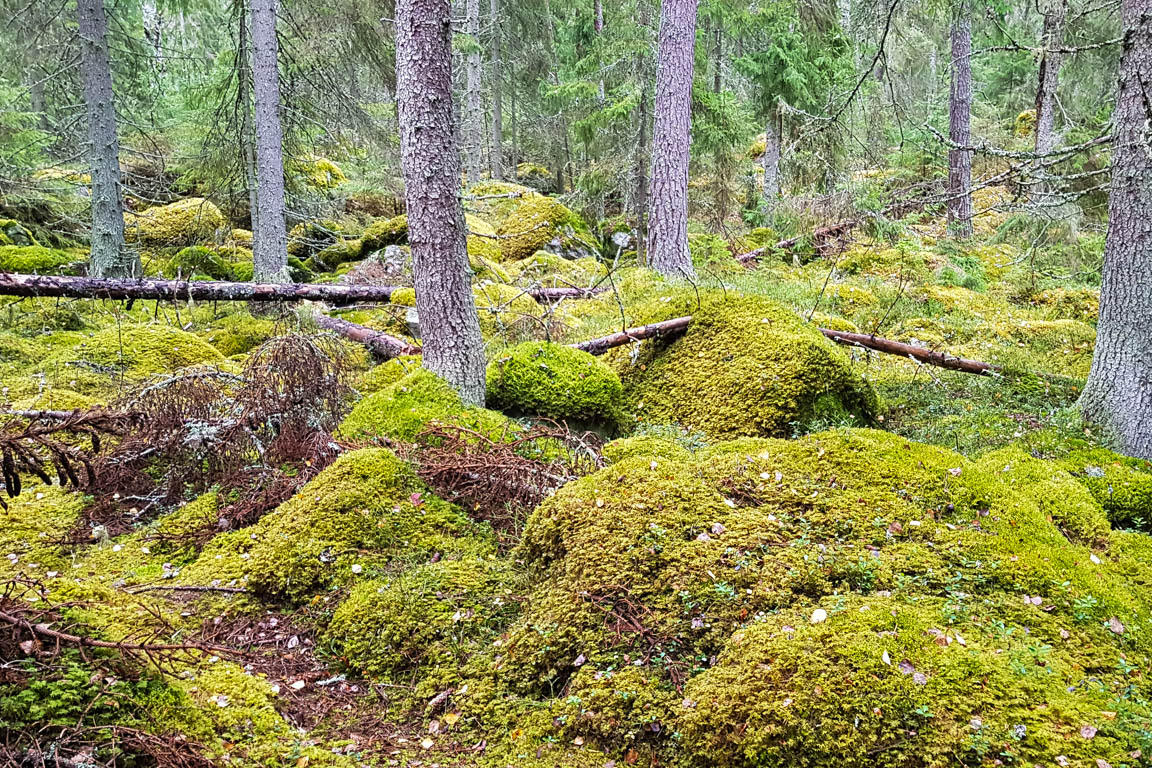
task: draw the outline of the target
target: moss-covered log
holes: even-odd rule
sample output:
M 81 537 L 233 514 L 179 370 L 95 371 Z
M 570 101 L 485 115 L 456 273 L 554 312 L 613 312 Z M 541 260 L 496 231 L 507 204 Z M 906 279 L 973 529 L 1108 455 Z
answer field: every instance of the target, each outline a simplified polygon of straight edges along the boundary
M 0 295 L 105 299 L 233 301 L 293 301 L 314 300 L 340 306 L 364 302 L 386 302 L 398 286 L 362 285 L 270 284 L 216 281 L 196 281 L 149 279 L 104 279 L 81 277 L 14 274 L 0 273 Z M 524 289 L 525 293 L 540 301 L 556 301 L 567 298 L 583 298 L 593 295 L 594 291 L 575 288 L 559 287 Z

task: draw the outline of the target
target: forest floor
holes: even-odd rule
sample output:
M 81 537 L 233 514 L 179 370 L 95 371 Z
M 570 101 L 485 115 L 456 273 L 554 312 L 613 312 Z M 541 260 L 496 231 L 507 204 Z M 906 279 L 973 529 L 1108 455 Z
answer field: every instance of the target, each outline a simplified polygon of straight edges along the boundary
M 950 239 L 936 210 L 912 214 L 882 234 L 864 226 L 833 248 L 769 249 L 748 267 L 734 257 L 783 238 L 766 228 L 726 239 L 700 230 L 690 235 L 698 282 L 672 285 L 634 263 L 626 245 L 602 250 L 584 223 L 555 200 L 489 183 L 471 193 L 469 250 L 489 364 L 489 410 L 467 407 L 412 357 L 376 364 L 362 346 L 316 331 L 310 307 L 256 312 L 228 303 L 8 300 L 0 311 L 0 370 L 7 509 L 0 512 L 0 717 L 3 757 L 22 765 L 750 766 L 755 765 L 1146 765 L 1152 740 L 1152 465 L 1104 451 L 1073 409 L 1092 359 L 1102 236 L 999 213 L 1006 190 L 979 191 L 974 240 Z M 410 285 L 405 220 L 364 218 L 294 229 L 294 267 L 305 280 Z M 242 279 L 251 262 L 245 232 L 222 235 L 210 202 L 179 203 L 195 215 L 138 221 L 137 241 L 152 274 Z M 980 377 L 829 342 L 816 328 L 864 332 L 995 364 L 1000 374 Z M 629 345 L 595 359 L 561 345 L 688 314 L 695 319 L 684 336 Z M 323 311 L 407 339 L 412 291 L 398 290 L 388 304 Z M 0 246 L 0 270 L 66 270 L 79 253 L 21 243 Z M 596 297 L 539 304 L 524 292 L 536 286 L 598 288 Z

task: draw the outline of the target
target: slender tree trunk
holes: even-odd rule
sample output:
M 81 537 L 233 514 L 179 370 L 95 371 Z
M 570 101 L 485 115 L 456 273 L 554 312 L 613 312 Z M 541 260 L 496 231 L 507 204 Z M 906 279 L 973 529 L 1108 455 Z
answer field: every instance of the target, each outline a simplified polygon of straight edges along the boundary
M 504 177 L 503 166 L 502 73 L 501 69 L 502 61 L 501 12 L 499 0 L 490 0 L 491 48 L 491 59 L 490 64 L 492 85 L 492 148 L 490 156 L 490 172 L 493 179 L 500 180 Z
M 649 88 L 647 82 L 643 82 L 637 116 L 638 128 L 638 138 L 636 152 L 636 166 L 635 170 L 636 182 L 635 195 L 636 245 L 638 261 L 642 264 L 647 264 L 647 221 L 649 181 L 647 173 L 649 159 L 647 155 L 649 116 Z
M 1152 459 L 1152 223 L 1152 134 L 1146 88 L 1152 80 L 1152 0 L 1122 0 L 1124 40 L 1120 63 L 1119 87 L 1113 119 L 1112 176 L 1097 339 L 1091 370 L 1080 402 L 1085 419 L 1101 428 L 1106 438 L 1125 454 Z
M 955 10 L 951 30 L 951 51 L 952 61 L 949 109 L 950 121 L 950 139 L 956 145 L 967 147 L 970 143 L 970 128 L 972 97 L 972 74 L 971 65 L 972 43 L 972 24 L 970 0 L 958 0 Z M 957 238 L 970 238 L 973 233 L 972 221 L 973 211 L 971 190 L 972 182 L 972 154 L 971 150 L 954 148 L 949 151 L 949 163 L 947 213 L 949 231 Z
M 562 106 L 558 106 L 556 114 L 552 120 L 554 134 L 552 138 L 554 142 L 552 152 L 553 171 L 556 182 L 556 191 L 562 194 L 566 188 L 566 171 L 570 163 L 570 156 L 568 151 L 567 126 Z M 544 20 L 549 59 L 551 63 L 550 81 L 554 85 L 558 85 L 559 81 L 556 72 L 558 65 L 558 56 L 556 50 L 555 32 L 550 0 L 544 0 Z
M 779 109 L 774 109 L 765 126 L 765 150 L 761 160 L 764 173 L 762 195 L 770 207 L 775 204 L 780 192 L 780 185 L 779 181 L 782 139 Z
M 1047 0 L 1046 4 L 1042 5 L 1044 16 L 1042 41 L 1043 49 L 1040 66 L 1035 108 L 1035 152 L 1041 156 L 1056 148 L 1058 137 L 1056 129 L 1057 89 L 1063 55 L 1061 50 L 1068 7 L 1068 0 Z M 1044 178 L 1046 174 L 1043 159 L 1038 159 L 1035 168 L 1041 178 L 1033 188 L 1031 198 L 1033 202 L 1041 202 L 1050 191 L 1050 187 Z
M 601 57 L 600 50 L 602 46 L 602 36 L 604 25 L 604 17 L 603 4 L 602 0 L 595 0 L 594 5 L 594 28 L 597 50 L 596 58 L 599 71 L 598 94 L 598 99 L 600 104 L 604 103 L 606 99 L 606 87 L 602 69 L 603 63 Z
M 255 153 L 253 145 L 253 132 L 251 108 L 251 56 L 246 15 L 246 9 L 242 7 L 239 22 L 239 38 L 237 50 L 237 108 L 240 114 L 239 138 L 244 166 L 244 173 L 250 213 L 250 228 L 254 232 L 259 229 L 257 221 L 259 208 L 258 191 L 258 184 Z
M 713 92 L 720 93 L 722 89 L 723 81 L 722 72 L 723 58 L 723 33 L 721 24 L 718 21 L 714 33 L 713 60 L 714 64 L 713 77 Z
M 251 0 L 252 78 L 255 101 L 254 117 L 256 138 L 257 208 L 253 242 L 255 282 L 290 282 L 287 266 L 284 177 L 278 65 L 278 45 L 276 27 L 278 0 Z
M 482 78 L 480 44 L 480 19 L 479 0 L 466 0 L 466 30 L 469 37 L 470 48 L 466 58 L 465 115 L 465 137 L 464 158 L 468 184 L 474 184 L 481 180 L 483 165 L 483 135 Z
M 125 249 L 118 139 L 113 87 L 107 37 L 107 25 L 103 0 L 78 0 L 78 29 L 81 43 L 84 78 L 84 96 L 89 124 L 89 148 L 92 183 L 91 209 L 92 215 L 91 249 L 89 273 L 99 277 L 136 277 L 142 273 L 139 257 Z
M 417 310 L 422 331 L 424 368 L 444 378 L 466 403 L 483 404 L 485 397 L 485 355 L 470 283 L 470 273 L 465 244 L 466 228 L 459 193 L 460 157 L 453 113 L 450 0 L 397 0 L 397 97 L 403 173 L 406 186 L 407 208 Z
M 694 278 L 695 274 L 688 247 L 687 232 L 687 193 L 690 152 L 690 113 L 693 72 L 697 0 L 662 0 L 655 99 L 647 248 L 650 265 L 664 276 L 671 278 Z

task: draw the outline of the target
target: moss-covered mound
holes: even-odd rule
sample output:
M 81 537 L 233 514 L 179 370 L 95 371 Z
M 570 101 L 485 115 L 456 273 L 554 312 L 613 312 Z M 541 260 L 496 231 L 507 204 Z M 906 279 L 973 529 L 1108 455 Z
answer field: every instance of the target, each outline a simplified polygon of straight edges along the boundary
M 778 304 L 766 300 L 746 298 L 712 299 L 693 313 L 693 321 L 684 337 L 654 351 L 650 360 L 634 363 L 626 362 L 622 374 L 625 383 L 627 404 L 638 422 L 673 422 L 716 438 L 787 435 L 804 423 L 821 422 L 867 424 L 876 408 L 876 398 L 869 385 L 853 371 L 847 357 L 812 326 Z
M 364 230 L 361 240 L 363 254 L 369 254 L 382 249 L 389 245 L 406 244 L 408 237 L 407 215 L 401 215 L 392 218 L 376 220 Z
M 0 219 L 0 246 L 35 246 L 40 245 L 31 230 L 21 222 L 11 219 Z
M 129 212 L 125 214 L 125 237 L 130 242 L 137 242 L 145 247 L 181 247 L 194 245 L 212 238 L 216 231 L 226 225 L 224 216 L 215 204 L 203 198 L 188 198 L 171 204 L 147 209 L 139 213 Z
M 17 245 L 0 245 L 0 272 L 51 274 L 59 273 L 61 267 L 86 260 L 87 256 L 82 252 L 54 249 L 36 245 L 25 246 Z
M 92 369 L 122 372 L 134 378 L 142 378 L 159 373 L 163 373 L 194 365 L 223 363 L 224 357 L 218 350 L 195 334 L 162 324 L 105 328 L 70 349 L 63 351 L 53 362 L 86 366 Z
M 497 412 L 464 405 L 452 389 L 444 380 L 422 368 L 418 368 L 359 402 L 341 424 L 340 433 L 349 438 L 365 440 L 392 439 L 411 441 L 433 422 L 456 423 L 476 429 L 488 434 L 500 434 L 509 424 L 508 420 Z
M 417 355 L 404 355 L 389 360 L 373 367 L 362 376 L 357 386 L 358 391 L 365 395 L 377 392 L 390 386 L 422 366 L 422 358 Z
M 240 572 L 254 590 L 266 595 L 299 599 L 322 587 L 362 573 L 379 575 L 395 561 L 417 563 L 440 557 L 489 554 L 494 547 L 492 541 L 455 507 L 431 495 L 407 464 L 385 449 L 364 449 L 343 456 L 253 528 L 216 537 L 194 566 L 195 575 L 225 577 Z
M 470 194 L 476 196 L 474 203 L 481 217 L 492 223 L 499 238 L 499 250 L 502 261 L 518 261 L 529 257 L 541 250 L 552 252 L 571 260 L 594 255 L 596 248 L 585 223 L 573 212 L 557 200 L 540 194 L 528 187 L 500 182 L 484 182 L 471 187 Z
M 562 420 L 615 420 L 618 416 L 622 392 L 620 380 L 614 371 L 597 358 L 583 351 L 548 342 L 526 342 L 513 347 L 490 363 L 487 370 L 488 404 L 495 408 L 516 413 L 531 414 Z
M 532 515 L 516 553 L 536 575 L 524 609 L 497 650 L 502 684 L 524 696 L 550 698 L 552 723 L 537 734 L 538 743 L 579 739 L 611 757 L 695 766 L 829 765 L 878 766 L 978 764 L 994 759 L 1025 765 L 1131 764 L 1131 754 L 1147 749 L 1147 725 L 1152 709 L 1140 669 L 1152 661 L 1152 577 L 1147 536 L 1113 533 L 1100 523 L 1103 512 L 1073 475 L 1021 453 L 1003 452 L 981 463 L 881 432 L 854 430 L 814 434 L 798 440 L 743 439 L 677 458 L 639 453 L 563 488 Z

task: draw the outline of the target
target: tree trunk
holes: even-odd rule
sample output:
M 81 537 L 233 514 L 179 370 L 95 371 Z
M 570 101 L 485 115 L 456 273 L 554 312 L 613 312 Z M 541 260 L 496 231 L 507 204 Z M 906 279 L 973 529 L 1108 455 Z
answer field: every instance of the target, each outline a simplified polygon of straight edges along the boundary
M 722 26 L 718 21 L 714 33 L 713 60 L 714 64 L 713 79 L 713 93 L 721 93 L 723 82 L 723 37 Z
M 1063 56 L 1061 49 L 1068 6 L 1067 0 L 1049 0 L 1043 7 L 1044 18 L 1042 41 L 1043 50 L 1039 68 L 1039 76 L 1035 107 L 1035 150 L 1038 155 L 1046 154 L 1056 148 L 1058 137 L 1056 126 L 1057 93 L 1059 74 Z M 1050 186 L 1043 177 L 1047 175 L 1043 159 L 1038 159 L 1034 169 L 1042 177 L 1037 180 L 1030 196 L 1034 203 L 1042 202 L 1050 190 Z
M 445 379 L 466 403 L 483 404 L 485 397 L 485 358 L 481 333 L 470 284 L 470 271 L 465 244 L 466 227 L 459 195 L 460 157 L 453 113 L 451 43 L 451 10 L 449 0 L 398 0 L 396 9 L 397 95 L 403 173 L 406 186 L 407 208 L 417 308 L 424 342 L 424 367 Z
M 649 264 L 667 278 L 695 278 L 687 241 L 687 192 L 690 154 L 690 116 L 697 0 L 662 0 L 655 99 L 647 246 Z
M 490 0 L 491 48 L 490 57 L 492 100 L 492 147 L 490 155 L 490 172 L 493 179 L 502 180 L 504 176 L 503 171 L 502 74 L 501 69 L 502 59 L 500 0 Z
M 254 281 L 259 282 L 290 282 L 287 264 L 287 241 L 285 225 L 285 199 L 278 63 L 278 45 L 276 28 L 278 1 L 274 0 L 251 0 L 252 78 L 255 101 L 254 117 L 256 138 L 257 206 L 253 243 L 254 263 Z
M 970 143 L 970 127 L 972 96 L 972 73 L 971 66 L 972 44 L 972 24 L 970 0 L 958 0 L 951 28 L 951 88 L 949 105 L 950 125 L 950 138 L 954 145 L 967 148 Z M 957 238 L 970 238 L 973 233 L 972 220 L 973 212 L 971 188 L 972 184 L 972 151 L 962 148 L 954 148 L 949 151 L 949 169 L 947 195 L 947 218 L 949 231 Z
M 237 50 L 237 108 L 240 114 L 239 139 L 244 167 L 245 184 L 247 192 L 249 207 L 250 229 L 254 232 L 258 230 L 258 184 L 255 153 L 253 145 L 253 133 L 251 107 L 251 57 L 248 34 L 248 23 L 245 10 L 242 6 L 239 21 L 239 38 Z
M 601 57 L 599 51 L 602 46 L 602 36 L 604 25 L 604 21 L 603 4 L 602 0 L 595 0 L 594 5 L 594 28 L 596 39 L 597 51 L 597 60 L 598 66 L 602 66 Z M 599 104 L 603 104 L 606 99 L 606 88 L 602 70 L 599 72 L 598 93 Z
M 468 185 L 481 181 L 483 165 L 483 111 L 481 94 L 482 80 L 480 44 L 480 21 L 479 0 L 466 0 L 466 30 L 469 37 L 469 50 L 466 57 L 465 122 L 464 158 Z
M 78 0 L 78 26 L 84 75 L 84 96 L 89 124 L 92 226 L 91 238 L 90 273 L 97 276 L 137 277 L 142 271 L 139 257 L 124 248 L 124 225 L 116 116 L 103 0 Z
M 1097 340 L 1091 369 L 1080 403 L 1085 419 L 1101 428 L 1106 438 L 1124 453 L 1147 459 L 1152 458 L 1152 224 L 1152 140 L 1146 96 L 1147 83 L 1152 82 L 1152 0 L 1122 0 L 1124 40 L 1120 63 L 1119 87 L 1113 119 L 1112 176 Z
M 764 173 L 763 186 L 763 196 L 769 206 L 774 205 L 780 193 L 779 179 L 782 141 L 779 110 L 774 110 L 766 123 L 765 130 L 765 150 L 761 160 Z

